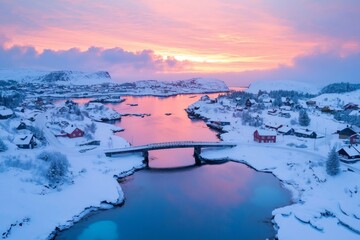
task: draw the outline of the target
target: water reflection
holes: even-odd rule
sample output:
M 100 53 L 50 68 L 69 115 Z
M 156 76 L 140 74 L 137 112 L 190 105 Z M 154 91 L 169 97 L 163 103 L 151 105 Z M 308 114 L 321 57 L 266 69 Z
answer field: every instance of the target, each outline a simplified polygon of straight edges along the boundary
M 144 113 L 152 115 L 143 118 L 134 116 L 123 117 L 121 121 L 114 124 L 126 129 L 125 131 L 117 133 L 117 135 L 126 138 L 133 146 L 157 142 L 178 141 L 184 141 L 188 140 L 195 141 L 217 141 L 216 132 L 209 130 L 203 121 L 194 121 L 188 118 L 187 114 L 184 110 L 192 103 L 196 101 L 200 96 L 196 94 L 197 98 L 192 98 L 187 95 L 181 95 L 164 98 L 152 97 L 148 96 L 142 97 L 125 96 L 126 101 L 120 104 L 106 104 L 110 107 L 123 114 L 140 114 Z M 193 155 L 193 149 L 183 149 L 179 150 L 150 151 L 150 167 L 171 167 L 193 165 L 194 161 L 193 158 L 186 158 Z M 138 106 L 131 106 L 128 104 L 138 104 Z M 164 115 L 171 112 L 171 115 Z M 213 94 L 212 97 L 218 96 Z
M 76 237 L 83 235 L 87 227 L 102 221 L 110 221 L 116 223 L 120 237 L 117 239 L 265 239 L 274 235 L 275 233 L 269 221 L 271 216 L 271 211 L 275 208 L 289 203 L 289 193 L 279 186 L 279 182 L 271 174 L 258 173 L 244 165 L 231 162 L 220 165 L 208 165 L 177 170 L 147 170 L 141 171 L 123 181 L 122 185 L 126 198 L 124 207 L 102 212 L 88 219 L 77 224 L 68 231 L 64 232 L 61 239 L 81 239 Z
M 259 173 L 242 164 L 230 162 L 220 165 L 207 165 L 178 169 L 167 170 L 151 169 L 157 167 L 166 168 L 176 166 L 194 165 L 193 149 L 171 149 L 150 152 L 150 169 L 140 171 L 121 182 L 126 198 L 125 206 L 100 212 L 76 224 L 70 229 L 61 233 L 57 239 L 90 239 L 91 234 L 101 239 L 188 239 L 265 239 L 275 235 L 275 231 L 269 222 L 272 210 L 290 203 L 290 196 L 288 192 L 281 188 L 278 180 L 270 174 Z M 185 95 L 168 98 L 144 97 L 126 97 L 126 102 L 119 104 L 107 104 L 122 113 L 150 113 L 151 117 L 123 117 L 121 121 L 116 123 L 127 130 L 118 134 L 124 137 L 135 145 L 145 144 L 154 142 L 188 140 L 199 141 L 217 141 L 216 133 L 208 129 L 202 121 L 193 121 L 188 118 L 184 109 L 197 99 Z M 132 107 L 125 103 L 135 103 L 139 105 Z M 171 111 L 170 117 L 164 114 Z
M 133 145 L 147 144 L 153 142 L 171 141 L 192 140 L 205 140 L 209 141 L 213 140 L 217 140 L 215 132 L 210 131 L 202 121 L 193 121 L 187 117 L 187 113 L 183 110 L 198 99 L 196 98 L 190 98 L 186 95 L 165 98 L 147 97 L 123 97 L 127 100 L 121 104 L 108 104 L 107 106 L 111 107 L 121 113 L 128 113 L 133 114 L 146 113 L 151 114 L 151 116 L 142 118 L 140 117 L 124 117 L 121 121 L 116 124 L 126 129 L 125 131 L 117 134 L 128 139 L 133 139 Z M 132 107 L 126 104 L 127 102 L 140 104 L 136 107 Z M 165 113 L 173 113 L 169 116 L 165 115 Z

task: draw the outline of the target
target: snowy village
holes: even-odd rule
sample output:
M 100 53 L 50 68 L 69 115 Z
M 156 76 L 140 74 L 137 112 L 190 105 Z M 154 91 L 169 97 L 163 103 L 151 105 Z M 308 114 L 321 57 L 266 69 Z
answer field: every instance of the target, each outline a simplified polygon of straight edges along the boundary
M 146 0 L 98 1 L 90 0 L 74 1 L 56 0 L 50 1 L 15 0 L 0 2 L 0 239 L 7 240 L 139 240 L 145 239 L 198 240 L 270 239 L 275 240 L 360 240 L 360 47 L 360 1 L 286 1 L 276 0 L 262 1 L 181 0 L 163 1 Z
M 310 239 L 325 239 L 338 232 L 347 239 L 357 239 L 359 235 L 359 203 L 360 196 L 358 183 L 360 170 L 359 120 L 360 91 L 358 84 L 339 83 L 326 86 L 317 94 L 300 92 L 292 90 L 266 90 L 266 84 L 254 84 L 242 91 L 230 90 L 221 80 L 197 79 L 207 85 L 215 86 L 212 90 L 220 94 L 183 95 L 192 103 L 185 109 L 180 109 L 189 121 L 200 121 L 209 129 L 213 129 L 220 140 L 227 143 L 234 143 L 236 147 L 220 149 L 204 149 L 201 154 L 202 163 L 232 161 L 243 163 L 261 172 L 271 173 L 281 181 L 281 185 L 291 192 L 291 204 L 272 211 L 272 222 L 278 238 L 287 239 L 293 237 L 293 231 L 301 232 Z M 53 238 L 59 230 L 66 229 L 91 212 L 100 209 L 112 208 L 124 201 L 124 194 L 115 180 L 131 174 L 136 170 L 150 167 L 139 154 L 121 155 L 114 158 L 104 154 L 108 149 L 129 147 L 132 143 L 117 134 L 127 129 L 115 124 L 125 118 L 137 118 L 146 123 L 151 115 L 134 115 L 114 110 L 113 106 L 118 105 L 133 109 L 139 106 L 125 103 L 126 96 L 112 97 L 113 103 L 98 102 L 97 93 L 89 90 L 87 98 L 55 98 L 51 96 L 37 96 L 29 91 L 4 90 L 1 96 L 1 182 L 9 186 L 1 188 L 2 196 L 9 201 L 1 207 L 1 212 L 8 217 L 1 218 L 2 234 L 3 239 L 20 239 L 35 231 L 38 238 Z M 97 185 L 106 183 L 108 187 L 99 189 L 85 188 L 83 184 L 92 182 Z M 60 209 L 52 206 L 78 198 L 77 204 L 68 204 Z M 190 92 L 194 81 L 188 81 L 188 87 Z M 46 209 L 46 219 L 40 209 Z M 164 112 L 166 118 L 172 117 Z M 20 205 L 24 210 L 18 211 Z

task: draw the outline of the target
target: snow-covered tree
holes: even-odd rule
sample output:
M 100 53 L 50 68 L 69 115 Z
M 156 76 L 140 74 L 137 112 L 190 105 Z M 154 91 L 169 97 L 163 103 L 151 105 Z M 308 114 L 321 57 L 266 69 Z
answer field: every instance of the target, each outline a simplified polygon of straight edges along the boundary
M 48 167 L 45 173 L 45 177 L 49 180 L 50 185 L 55 186 L 62 183 L 67 179 L 69 171 L 69 167 L 70 165 L 66 156 L 66 155 L 56 151 L 52 152 L 48 151 L 43 151 L 38 157 L 38 158 L 48 163 Z
M 90 124 L 86 124 L 85 127 L 85 138 L 88 140 L 90 140 L 94 138 L 93 134 L 96 132 L 97 127 L 95 123 L 93 122 Z
M 89 125 L 88 124 L 88 128 L 90 132 L 94 134 L 97 128 L 96 124 L 93 122 Z
M 11 91 L 5 90 L 7 91 L 0 91 L 0 105 L 3 105 L 9 108 L 13 108 L 12 109 L 16 107 L 24 100 L 25 96 L 25 94 L 17 91 Z
M 326 164 L 326 171 L 329 175 L 333 176 L 337 175 L 340 171 L 340 160 L 335 148 L 334 146 L 330 151 L 328 157 Z
M 343 83 L 337 83 L 331 84 L 327 86 L 324 87 L 321 91 L 321 93 L 341 93 L 354 91 L 358 89 L 360 89 L 360 84 L 351 84 L 347 82 L 348 83 L 341 82 Z
M 308 115 L 306 111 L 306 110 L 303 109 L 299 111 L 299 117 L 298 121 L 301 127 L 302 126 L 309 126 L 311 120 Z
M 272 105 L 275 107 L 279 107 L 282 106 L 281 96 L 280 98 L 280 96 L 276 96 L 273 102 L 272 101 Z
M 27 129 L 28 129 L 34 134 L 35 138 L 39 140 L 42 145 L 46 145 L 47 143 L 46 137 L 45 136 L 43 130 L 37 127 L 33 126 L 28 126 Z
M 0 152 L 3 152 L 7 150 L 8 149 L 5 143 L 0 139 Z
M 241 115 L 242 125 L 247 125 L 257 127 L 261 126 L 263 123 L 263 118 L 259 117 L 260 116 L 253 117 L 249 111 L 243 111 Z

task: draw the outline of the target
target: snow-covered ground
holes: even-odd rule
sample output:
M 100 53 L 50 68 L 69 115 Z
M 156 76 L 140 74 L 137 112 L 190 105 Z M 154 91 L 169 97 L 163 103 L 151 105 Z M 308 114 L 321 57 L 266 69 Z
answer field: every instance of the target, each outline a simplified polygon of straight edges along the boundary
M 120 130 L 113 125 L 92 121 L 89 117 L 100 116 L 112 113 L 109 109 L 100 108 L 95 111 L 79 107 L 71 102 L 56 107 L 51 105 L 48 109 L 16 112 L 18 117 L 0 120 L 0 138 L 9 149 L 0 153 L 0 197 L 5 204 L 0 204 L 0 232 L 5 239 L 45 239 L 52 235 L 56 227 L 60 229 L 68 227 L 91 211 L 101 208 L 108 208 L 123 201 L 123 193 L 114 176 L 122 175 L 144 166 L 140 156 L 129 155 L 117 158 L 106 158 L 103 149 L 124 147 L 130 144 L 112 133 Z M 222 140 L 239 143 L 236 148 L 213 151 L 203 151 L 202 156 L 213 160 L 227 158 L 248 164 L 260 171 L 272 172 L 293 194 L 293 204 L 273 211 L 273 221 L 278 230 L 278 239 L 360 239 L 360 163 L 349 165 L 342 164 L 340 175 L 333 177 L 327 176 L 325 169 L 325 163 L 329 149 L 342 143 L 334 133 L 347 125 L 334 120 L 332 115 L 323 114 L 314 108 L 308 108 L 311 124 L 307 128 L 318 133 L 323 138 L 311 139 L 278 135 L 276 143 L 261 144 L 253 142 L 254 127 L 242 125 L 241 110 L 234 102 L 224 98 L 216 102 L 212 99 L 198 101 L 189 107 L 194 113 L 210 120 L 227 122 L 223 128 L 226 132 L 221 135 Z M 136 83 L 132 93 L 136 95 L 170 95 L 180 93 L 227 91 L 226 85 L 218 80 L 195 79 L 188 81 L 180 81 L 165 83 L 154 81 Z M 59 151 L 65 154 L 70 164 L 70 173 L 67 180 L 55 187 L 50 185 L 43 173 L 45 164 L 38 156 L 45 151 Z M 18 133 L 29 133 L 26 129 L 16 130 L 19 123 L 31 117 L 35 122 L 25 121 L 26 125 L 42 130 L 48 145 L 36 139 L 38 146 L 34 149 L 18 149 L 13 142 L 14 135 Z M 300 126 L 292 121 L 298 117 L 297 111 L 287 111 L 291 118 L 269 115 L 266 109 L 261 112 L 251 112 L 252 116 L 263 118 L 265 124 L 287 126 L 302 130 Z M 314 99 L 318 103 L 331 102 L 337 104 L 348 101 L 359 103 L 359 91 L 350 93 L 320 96 Z M 84 136 L 76 138 L 58 137 L 68 126 L 77 127 L 86 132 Z M 92 141 L 100 143 L 93 145 L 83 145 Z
M 317 132 L 322 138 L 314 139 L 277 135 L 277 143 L 256 143 L 253 139 L 253 134 L 256 128 L 251 126 L 243 125 L 235 103 L 225 99 L 220 99 L 216 102 L 200 100 L 189 107 L 192 113 L 212 121 L 228 122 L 231 124 L 223 127 L 226 133 L 221 134 L 221 138 L 226 141 L 239 143 L 236 148 L 213 151 L 203 151 L 202 156 L 207 159 L 217 160 L 226 158 L 245 163 L 260 171 L 270 172 L 276 176 L 282 183 L 287 188 L 293 193 L 293 204 L 273 211 L 273 222 L 278 231 L 278 239 L 360 239 L 360 163 L 351 164 L 350 168 L 345 164 L 341 164 L 341 173 L 335 177 L 327 175 L 325 165 L 329 151 L 334 146 L 339 146 L 343 143 L 335 132 L 345 127 L 347 125 L 335 121 L 331 115 L 323 114 L 313 109 L 308 111 L 312 123 L 307 128 Z M 253 112 L 252 115 L 257 115 L 264 119 L 264 123 L 275 126 L 281 125 L 302 129 L 298 124 L 292 125 L 290 120 L 298 117 L 298 112 L 290 111 L 291 119 L 267 114 L 268 108 L 261 112 Z M 356 98 L 356 91 L 354 97 L 350 97 L 351 101 Z
M 0 231 L 3 239 L 46 239 L 53 234 L 56 228 L 61 230 L 70 226 L 90 212 L 99 209 L 106 209 L 123 202 L 124 196 L 115 176 L 124 175 L 144 166 L 142 162 L 143 158 L 134 154 L 115 158 L 106 158 L 102 150 L 112 147 L 124 147 L 130 144 L 122 138 L 112 134 L 116 126 L 104 123 L 93 122 L 95 131 L 92 135 L 93 139 L 100 141 L 100 146 L 80 146 L 80 143 L 90 141 L 84 137 L 71 139 L 64 137 L 55 137 L 51 128 L 50 120 L 54 110 L 50 110 L 45 113 L 37 113 L 34 123 L 27 123 L 41 128 L 48 143 L 33 149 L 18 149 L 12 142 L 12 136 L 19 131 L 11 127 L 13 122 L 21 119 L 12 119 L 0 120 L 1 138 L 9 149 L 0 153 L 0 194 L 1 198 L 0 211 Z M 45 175 L 46 171 L 45 167 L 47 163 L 37 157 L 44 151 L 59 152 L 65 154 L 70 164 L 70 172 L 67 180 L 55 187 L 50 185 Z M 86 116 L 83 120 L 75 120 L 70 123 L 80 126 L 92 123 Z

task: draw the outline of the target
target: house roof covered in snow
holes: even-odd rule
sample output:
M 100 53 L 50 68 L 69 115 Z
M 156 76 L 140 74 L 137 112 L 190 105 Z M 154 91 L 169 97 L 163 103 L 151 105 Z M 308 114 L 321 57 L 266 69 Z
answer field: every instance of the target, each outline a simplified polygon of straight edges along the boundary
M 355 110 L 351 111 L 349 115 L 352 116 L 360 116 L 360 110 Z
M 251 104 L 256 104 L 256 101 L 253 99 L 248 99 Z
M 345 151 L 348 156 L 351 157 L 359 156 L 360 154 L 360 149 L 358 149 L 354 146 L 349 146 L 347 147 L 343 147 L 342 150 Z
M 261 129 L 257 129 L 259 135 L 262 136 L 276 136 L 276 132 L 274 131 L 267 130 Z
M 13 143 L 17 145 L 25 145 L 30 144 L 31 140 L 32 139 L 34 135 L 32 134 L 25 134 L 23 135 L 17 135 L 14 140 Z
M 281 126 L 283 127 L 278 128 L 278 132 L 282 133 L 286 133 L 292 130 L 293 128 L 285 126 Z
M 264 124 L 266 125 L 265 126 L 269 128 L 277 128 L 275 129 L 282 127 L 282 124 L 268 122 Z
M 9 116 L 13 114 L 13 111 L 10 109 L 3 106 L 0 106 L 0 115 L 5 116 Z
M 289 106 L 281 106 L 280 109 L 286 111 L 290 111 L 291 109 L 291 107 Z
M 295 132 L 298 133 L 306 135 L 312 135 L 310 134 L 314 133 L 316 132 L 307 129 L 296 129 Z
M 81 129 L 74 125 L 70 125 L 66 127 L 66 129 L 65 127 L 63 131 L 68 134 L 69 134 L 73 133 L 76 128 L 77 128 L 82 131 Z

